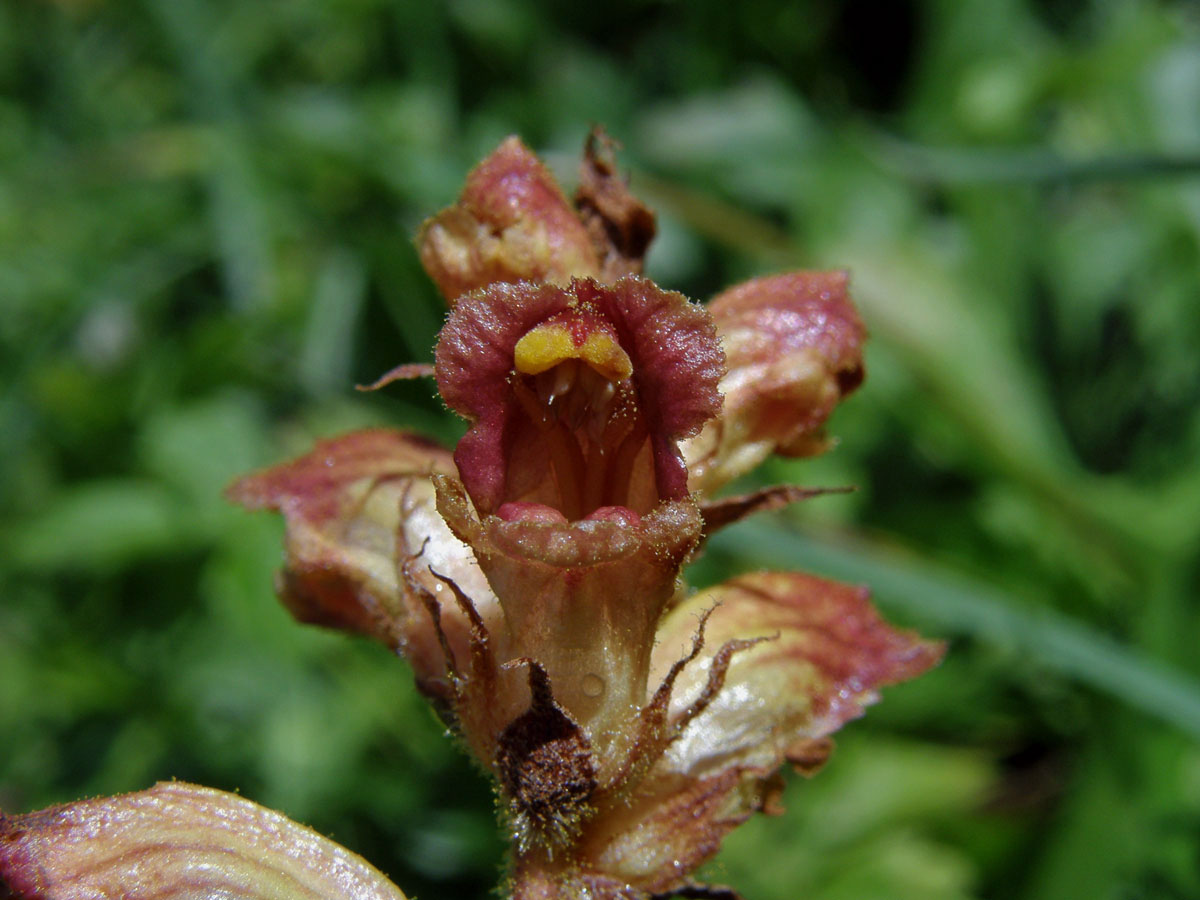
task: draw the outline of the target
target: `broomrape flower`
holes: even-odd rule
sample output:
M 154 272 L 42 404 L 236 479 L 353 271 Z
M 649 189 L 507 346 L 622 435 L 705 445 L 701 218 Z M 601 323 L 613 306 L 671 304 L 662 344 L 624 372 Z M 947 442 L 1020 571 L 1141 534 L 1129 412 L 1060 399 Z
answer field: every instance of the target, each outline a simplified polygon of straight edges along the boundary
M 654 231 L 653 217 L 616 176 L 607 144 L 596 134 L 589 142 L 573 208 L 543 165 L 514 137 L 471 172 L 459 202 L 426 223 L 419 238 L 420 257 L 450 307 L 431 367 L 405 364 L 379 381 L 433 375 L 443 400 L 471 426 L 452 453 L 413 433 L 374 429 L 323 442 L 301 459 L 245 477 L 229 490 L 235 502 L 282 512 L 287 522 L 287 562 L 277 585 L 282 600 L 299 620 L 356 631 L 381 640 L 410 660 L 419 687 L 494 779 L 513 846 L 509 886 L 515 898 L 653 898 L 706 895 L 689 874 L 717 850 L 724 835 L 755 812 L 776 810 L 783 764 L 815 773 L 832 749 L 828 736 L 875 699 L 878 687 L 915 676 L 939 660 L 941 647 L 883 624 L 861 589 L 798 573 L 752 573 L 695 593 L 682 584 L 681 570 L 713 532 L 755 511 L 802 499 L 812 493 L 789 485 L 719 500 L 712 494 L 774 453 L 803 457 L 826 449 L 823 425 L 837 403 L 861 383 L 863 331 L 841 272 L 799 272 L 748 281 L 701 306 L 640 276 L 642 259 Z M 67 868 L 41 847 L 64 820 L 97 820 L 78 804 L 47 819 L 19 818 L 4 825 L 0 869 L 18 888 L 38 872 Z M 156 791 L 199 792 L 198 806 L 216 811 L 232 801 L 202 789 L 160 786 Z

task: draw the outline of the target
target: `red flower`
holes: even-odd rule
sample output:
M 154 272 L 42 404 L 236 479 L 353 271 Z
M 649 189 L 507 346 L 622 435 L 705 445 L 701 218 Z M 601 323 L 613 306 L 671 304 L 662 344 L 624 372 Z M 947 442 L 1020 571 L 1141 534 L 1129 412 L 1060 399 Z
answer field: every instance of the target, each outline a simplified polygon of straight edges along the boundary
M 402 438 L 376 468 L 404 474 L 406 496 L 424 498 L 394 518 L 395 556 L 381 540 L 376 564 L 402 573 L 384 594 L 359 563 L 316 567 L 341 582 L 322 610 L 358 595 L 364 607 L 404 609 L 394 620 L 423 685 L 435 685 L 468 744 L 501 784 L 515 841 L 514 889 L 519 896 L 639 897 L 682 888 L 690 871 L 715 851 L 724 833 L 774 798 L 777 768 L 788 761 L 814 771 L 830 749 L 825 737 L 875 699 L 877 687 L 914 676 L 938 661 L 941 648 L 884 625 L 861 590 L 805 575 L 755 574 L 688 596 L 679 582 L 680 570 L 706 533 L 757 509 L 806 495 L 786 486 L 739 498 L 711 501 L 707 495 L 773 453 L 808 455 L 826 448 L 822 428 L 836 404 L 862 381 L 863 328 L 847 295 L 845 273 L 795 273 L 759 279 L 725 292 L 705 309 L 626 271 L 640 266 L 640 250 L 619 252 L 645 211 L 589 153 L 578 217 L 542 166 L 513 138 L 471 174 L 460 202 L 425 225 L 421 254 L 452 307 L 435 352 L 435 376 L 444 401 L 471 424 L 454 453 L 455 472 L 432 450 L 422 477 L 411 462 L 412 438 Z M 324 519 L 327 480 L 341 465 L 327 449 L 323 457 L 254 475 L 235 486 L 234 497 L 279 508 L 289 517 L 290 572 L 312 570 L 305 533 L 365 534 L 363 501 L 342 502 L 342 519 Z M 335 491 L 351 496 L 397 496 L 397 483 L 354 473 Z M 452 538 L 430 520 L 431 495 Z M 442 648 L 443 676 L 431 669 L 433 646 Z
M 942 648 L 882 623 L 860 589 L 801 574 L 757 573 L 689 595 L 680 574 L 707 534 L 753 511 L 807 496 L 805 490 L 783 487 L 715 501 L 711 493 L 774 453 L 805 456 L 826 449 L 823 426 L 836 404 L 862 381 L 863 330 L 840 273 L 795 273 L 759 279 L 725 292 L 705 308 L 638 276 L 654 218 L 625 189 L 601 140 L 590 142 L 574 210 L 544 167 L 513 137 L 470 174 L 460 202 L 425 224 L 420 255 L 452 308 L 436 348 L 434 373 L 444 401 L 471 424 L 452 454 L 408 433 L 373 430 L 321 443 L 310 456 L 245 477 L 229 490 L 235 502 L 280 510 L 287 520 L 287 564 L 279 582 L 282 599 L 299 619 L 370 634 L 405 654 L 423 689 L 498 783 L 514 845 L 511 891 L 519 898 L 646 898 L 690 890 L 689 873 L 715 852 L 726 832 L 776 799 L 785 762 L 815 772 L 831 749 L 827 736 L 874 701 L 879 687 L 915 676 L 936 663 Z M 22 859 L 49 859 L 35 843 Z

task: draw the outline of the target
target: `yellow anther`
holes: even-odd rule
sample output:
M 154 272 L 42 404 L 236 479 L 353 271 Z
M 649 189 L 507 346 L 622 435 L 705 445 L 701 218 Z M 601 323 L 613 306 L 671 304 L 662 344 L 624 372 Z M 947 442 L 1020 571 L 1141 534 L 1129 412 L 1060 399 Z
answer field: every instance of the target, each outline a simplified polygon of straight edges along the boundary
M 528 332 L 519 339 L 514 349 L 514 362 L 516 370 L 524 374 L 535 375 L 548 370 L 566 359 L 578 357 L 578 351 L 570 334 L 565 327 L 555 325 L 541 325 Z
M 632 365 L 628 356 L 611 335 L 601 331 L 592 331 L 581 345 L 576 345 L 569 330 L 561 324 L 550 323 L 537 326 L 519 339 L 514 349 L 514 366 L 519 373 L 530 375 L 539 374 L 566 360 L 576 359 L 586 363 L 597 372 L 611 381 L 620 381 L 632 375 Z

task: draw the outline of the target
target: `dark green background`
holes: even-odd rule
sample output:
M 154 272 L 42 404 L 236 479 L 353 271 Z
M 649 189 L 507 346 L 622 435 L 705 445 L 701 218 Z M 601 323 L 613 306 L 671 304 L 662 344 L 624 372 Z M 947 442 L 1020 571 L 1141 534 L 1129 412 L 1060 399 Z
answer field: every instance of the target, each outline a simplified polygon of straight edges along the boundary
M 699 299 L 742 277 L 792 267 L 849 267 L 871 338 L 866 386 L 833 420 L 840 447 L 820 460 L 771 464 L 760 479 L 860 487 L 731 531 L 695 569 L 701 584 L 760 564 L 803 567 L 870 584 L 888 616 L 951 641 L 946 663 L 848 727 L 826 772 L 787 791 L 788 817 L 747 824 L 710 869 L 754 900 L 1200 897 L 1200 577 L 1200 14 L 1195 3 L 980 0 L 820 3 L 295 0 L 0 1 L 0 806 L 13 812 L 175 777 L 235 790 L 310 823 L 365 855 L 421 899 L 485 896 L 501 860 L 488 788 L 450 744 L 411 687 L 406 667 L 369 642 L 294 625 L 271 597 L 271 571 L 280 563 L 280 522 L 226 507 L 219 491 L 235 473 L 304 451 L 315 437 L 377 422 L 413 426 L 452 440 L 457 428 L 422 383 L 363 397 L 351 389 L 401 361 L 427 360 L 443 311 L 410 241 L 421 219 L 451 202 L 469 166 L 517 131 L 568 180 L 590 123 L 602 123 L 626 145 L 622 163 L 661 217 L 649 274 Z

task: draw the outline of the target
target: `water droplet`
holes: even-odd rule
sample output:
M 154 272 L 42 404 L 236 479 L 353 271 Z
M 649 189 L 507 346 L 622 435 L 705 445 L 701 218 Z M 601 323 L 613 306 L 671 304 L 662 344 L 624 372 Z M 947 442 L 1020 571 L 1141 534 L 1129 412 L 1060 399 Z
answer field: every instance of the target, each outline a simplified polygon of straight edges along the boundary
M 585 696 L 593 699 L 598 698 L 603 694 L 605 687 L 604 680 L 598 675 L 589 673 L 582 678 L 581 689 Z

